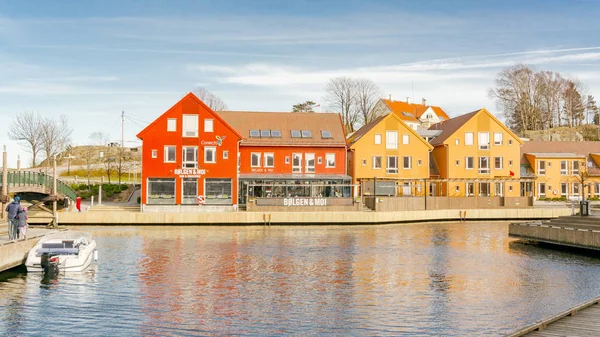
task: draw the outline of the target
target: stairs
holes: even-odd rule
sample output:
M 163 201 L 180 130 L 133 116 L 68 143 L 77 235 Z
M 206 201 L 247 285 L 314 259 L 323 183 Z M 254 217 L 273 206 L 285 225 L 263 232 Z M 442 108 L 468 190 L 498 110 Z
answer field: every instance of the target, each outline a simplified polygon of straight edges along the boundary
M 541 222 L 544 225 L 565 228 L 583 229 L 588 230 L 600 230 L 600 216 L 583 216 L 585 217 L 577 216 L 562 216 L 548 221 Z
M 141 207 L 137 206 L 114 206 L 96 205 L 98 206 L 89 207 L 88 212 L 139 212 Z

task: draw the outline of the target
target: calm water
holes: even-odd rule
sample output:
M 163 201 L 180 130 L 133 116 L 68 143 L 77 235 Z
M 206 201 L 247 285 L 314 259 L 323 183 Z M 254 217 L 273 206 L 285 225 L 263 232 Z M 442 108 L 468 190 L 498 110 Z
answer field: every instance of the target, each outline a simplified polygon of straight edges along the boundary
M 23 271 L 0 274 L 0 335 L 15 336 L 88 336 L 204 336 L 331 335 L 378 336 L 421 335 L 454 336 L 503 335 L 600 294 L 600 258 L 550 250 L 518 243 L 507 237 L 507 223 L 478 223 L 474 224 L 434 224 L 337 227 L 197 227 L 175 228 L 158 227 L 123 229 L 116 227 L 84 228 L 94 233 L 99 249 L 99 262 L 83 273 L 61 275 L 55 280 L 45 280 L 38 274 L 27 274 Z

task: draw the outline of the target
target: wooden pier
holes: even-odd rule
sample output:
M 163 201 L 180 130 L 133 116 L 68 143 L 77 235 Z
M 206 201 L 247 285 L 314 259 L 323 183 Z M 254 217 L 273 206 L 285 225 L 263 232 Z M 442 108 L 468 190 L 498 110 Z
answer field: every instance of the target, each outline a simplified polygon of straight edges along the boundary
M 563 216 L 547 221 L 517 222 L 509 224 L 509 236 L 516 238 L 546 243 L 563 246 L 587 249 L 592 250 L 600 250 L 600 216 Z
M 600 304 L 600 297 L 590 300 L 551 317 L 545 319 L 525 328 L 510 334 L 509 337 L 527 336 L 536 337 L 548 337 L 567 336 L 571 337 L 588 336 L 600 336 Z
M 25 263 L 27 255 L 32 248 L 36 245 L 40 238 L 49 233 L 57 231 L 58 230 L 51 230 L 43 228 L 29 228 L 27 234 L 27 239 L 14 241 L 8 240 L 7 224 L 0 221 L 0 272 L 16 267 Z

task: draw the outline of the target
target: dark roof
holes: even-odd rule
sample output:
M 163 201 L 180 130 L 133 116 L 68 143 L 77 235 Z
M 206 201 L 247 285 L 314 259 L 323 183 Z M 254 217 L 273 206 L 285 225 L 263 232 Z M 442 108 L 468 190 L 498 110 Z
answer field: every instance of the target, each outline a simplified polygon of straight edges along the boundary
M 389 114 L 385 114 L 385 115 L 380 116 L 375 119 L 369 123 L 363 126 L 358 130 L 353 133 L 349 140 L 349 142 L 348 146 L 352 145 L 357 141 L 380 122 L 380 121 L 384 119 Z
M 573 154 L 580 157 L 588 157 L 590 153 L 596 153 L 600 152 L 600 141 L 526 141 L 521 148 L 521 164 L 530 164 L 524 154 L 533 154 L 539 157 L 545 154 L 549 157 L 556 157 L 556 154 L 560 153 L 565 154 Z
M 440 145 L 461 127 L 476 114 L 482 109 L 458 116 L 448 120 L 437 123 L 431 126 L 428 130 L 440 130 L 442 131 L 440 135 L 431 140 L 430 144 L 434 146 Z

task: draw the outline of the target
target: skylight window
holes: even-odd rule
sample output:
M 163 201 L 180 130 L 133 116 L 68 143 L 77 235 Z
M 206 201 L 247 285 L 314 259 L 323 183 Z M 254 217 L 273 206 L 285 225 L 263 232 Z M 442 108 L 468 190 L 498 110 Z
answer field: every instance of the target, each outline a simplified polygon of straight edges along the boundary
M 259 130 L 250 130 L 250 137 L 260 137 L 260 133 Z
M 278 138 L 282 137 L 281 136 L 281 134 L 280 130 L 271 130 L 271 137 Z
M 291 130 L 291 137 L 294 138 L 300 138 L 301 136 L 301 132 L 298 130 Z
M 263 138 L 269 138 L 271 134 L 270 131 L 271 130 L 261 130 L 260 132 L 260 136 Z
M 413 115 L 411 113 L 407 112 L 402 112 L 402 114 L 409 117 L 413 117 Z
M 331 132 L 328 130 L 322 130 L 321 132 L 322 138 L 326 139 L 331 138 L 333 138 Z
M 302 130 L 302 138 L 310 138 L 312 137 L 311 132 L 312 131 L 306 130 Z

